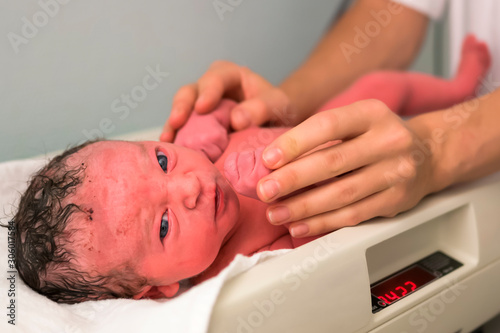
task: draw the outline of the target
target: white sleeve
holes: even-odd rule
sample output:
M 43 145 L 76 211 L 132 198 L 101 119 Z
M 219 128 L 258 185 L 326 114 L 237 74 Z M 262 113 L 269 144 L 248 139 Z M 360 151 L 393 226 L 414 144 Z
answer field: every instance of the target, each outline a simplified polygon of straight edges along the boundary
M 442 14 L 447 0 L 391 0 L 401 4 L 407 7 L 411 8 L 428 16 L 433 19 L 439 19 Z

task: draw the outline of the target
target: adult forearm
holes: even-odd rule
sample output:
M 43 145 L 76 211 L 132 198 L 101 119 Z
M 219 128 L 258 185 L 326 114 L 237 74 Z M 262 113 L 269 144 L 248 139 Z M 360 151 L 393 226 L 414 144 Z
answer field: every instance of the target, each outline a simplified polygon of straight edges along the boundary
M 476 179 L 494 172 L 500 170 L 500 113 L 498 109 L 500 104 L 500 89 L 482 97 L 462 103 L 449 109 L 420 116 L 408 121 L 422 139 L 422 153 L 430 152 L 429 156 L 433 159 L 434 173 L 432 177 L 434 185 L 428 192 L 435 192 L 453 184 Z
M 425 34 L 428 19 L 420 13 L 388 0 L 358 0 L 325 35 L 307 60 L 280 85 L 290 99 L 292 106 L 305 118 L 310 115 L 311 111 L 315 110 L 329 98 L 343 89 L 364 73 L 377 69 L 402 69 L 409 65 L 418 51 Z

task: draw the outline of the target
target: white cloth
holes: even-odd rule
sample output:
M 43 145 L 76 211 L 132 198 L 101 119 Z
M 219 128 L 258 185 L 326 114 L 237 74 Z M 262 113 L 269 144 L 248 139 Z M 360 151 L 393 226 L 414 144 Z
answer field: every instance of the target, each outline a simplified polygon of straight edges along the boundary
M 436 19 L 440 18 L 444 10 L 445 5 L 447 0 L 394 0 L 392 1 L 397 2 L 422 13 L 432 18 L 432 19 Z
M 191 333 L 207 331 L 213 307 L 222 288 L 230 278 L 269 258 L 291 250 L 284 250 L 259 253 L 251 257 L 237 256 L 231 264 L 214 278 L 192 288 L 178 297 L 170 300 L 131 300 L 125 299 L 84 302 L 80 304 L 70 305 L 56 303 L 34 292 L 23 283 L 18 274 L 14 273 L 15 295 L 8 296 L 8 291 L 11 287 L 8 278 L 12 269 L 8 268 L 7 256 L 8 246 L 7 230 L 0 227 L 0 267 L 2 272 L 0 280 L 1 309 L 0 332 L 5 333 L 28 332 L 54 332 L 75 333 L 98 332 L 187 332 Z M 43 165 L 45 161 L 26 160 L 0 163 L 0 208 L 2 209 L 1 222 L 6 225 L 14 213 L 19 194 L 24 191 L 30 174 Z M 12 299 L 15 303 L 15 326 L 8 323 L 8 305 Z
M 441 17 L 444 11 L 445 5 L 448 4 L 449 16 L 449 34 L 451 59 L 450 66 L 450 73 L 455 73 L 459 63 L 461 46 L 464 38 L 467 34 L 472 33 L 479 39 L 487 43 L 489 47 L 492 57 L 492 65 L 489 72 L 486 76 L 483 88 L 488 92 L 492 91 L 494 87 L 500 87 L 500 1 L 496 0 L 392 0 L 423 13 L 433 19 L 437 19 Z

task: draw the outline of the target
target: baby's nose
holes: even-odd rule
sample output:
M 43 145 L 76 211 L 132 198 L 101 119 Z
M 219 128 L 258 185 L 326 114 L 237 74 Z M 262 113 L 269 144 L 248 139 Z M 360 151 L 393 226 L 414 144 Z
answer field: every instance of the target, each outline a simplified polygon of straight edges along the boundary
M 186 208 L 191 209 L 196 208 L 197 203 L 201 193 L 201 184 L 199 180 L 194 173 L 190 172 L 184 175 L 177 183 L 177 187 L 176 191 L 181 197 L 182 202 Z

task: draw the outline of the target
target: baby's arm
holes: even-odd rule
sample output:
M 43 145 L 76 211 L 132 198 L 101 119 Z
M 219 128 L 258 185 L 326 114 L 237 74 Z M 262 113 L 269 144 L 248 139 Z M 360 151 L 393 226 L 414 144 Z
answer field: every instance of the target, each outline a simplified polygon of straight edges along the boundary
M 200 115 L 194 111 L 187 122 L 179 131 L 174 141 L 175 144 L 190 148 L 202 152 L 214 163 L 222 154 L 228 145 L 228 135 L 230 120 L 230 111 L 237 104 L 233 101 L 224 98 L 212 113 Z

